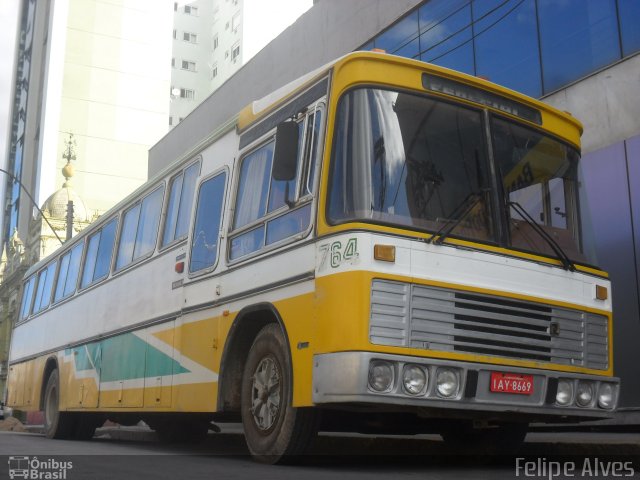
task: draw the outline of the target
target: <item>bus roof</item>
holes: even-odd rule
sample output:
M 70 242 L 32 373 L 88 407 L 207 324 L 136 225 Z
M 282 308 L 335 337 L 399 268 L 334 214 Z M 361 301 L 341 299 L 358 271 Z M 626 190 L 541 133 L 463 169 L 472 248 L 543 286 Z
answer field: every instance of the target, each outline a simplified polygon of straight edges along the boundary
M 583 131 L 583 125 L 568 112 L 559 110 L 543 102 L 485 79 L 436 65 L 402 57 L 379 52 L 370 52 L 361 51 L 350 53 L 328 63 L 280 88 L 266 96 L 256 100 L 247 106 L 239 113 L 237 126 L 240 131 L 245 130 L 296 95 L 329 74 L 331 70 L 338 72 L 348 65 L 357 62 L 369 62 L 373 65 L 383 63 L 389 66 L 404 66 L 417 68 L 424 73 L 431 73 L 469 85 L 539 110 L 568 124 L 571 129 L 575 129 L 577 135 L 571 135 L 565 139 L 579 148 L 579 137 Z

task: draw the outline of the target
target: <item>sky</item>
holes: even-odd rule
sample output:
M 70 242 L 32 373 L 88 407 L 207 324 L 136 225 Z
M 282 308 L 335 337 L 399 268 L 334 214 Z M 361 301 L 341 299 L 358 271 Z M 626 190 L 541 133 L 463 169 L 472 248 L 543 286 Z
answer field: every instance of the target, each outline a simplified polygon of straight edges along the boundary
M 313 5 L 313 0 L 244 0 L 245 6 L 245 13 L 243 21 L 243 32 L 245 40 L 243 59 L 246 62 L 262 49 L 270 41 L 290 25 Z

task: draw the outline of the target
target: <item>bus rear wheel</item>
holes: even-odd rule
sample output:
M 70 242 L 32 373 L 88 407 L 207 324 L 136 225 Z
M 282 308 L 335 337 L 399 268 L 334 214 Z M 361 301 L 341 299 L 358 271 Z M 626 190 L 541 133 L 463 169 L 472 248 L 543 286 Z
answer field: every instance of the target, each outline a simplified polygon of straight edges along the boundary
M 49 438 L 58 439 L 67 439 L 72 437 L 74 433 L 74 425 L 73 418 L 70 413 L 64 412 L 60 412 L 59 407 L 59 398 L 60 394 L 59 379 L 59 374 L 57 368 L 50 373 L 45 389 L 44 404 L 45 435 Z
M 308 451 L 317 433 L 318 425 L 318 414 L 313 408 L 295 408 L 291 406 L 292 396 L 291 362 L 283 332 L 278 324 L 272 323 L 264 326 L 255 339 L 249 353 L 245 366 L 242 380 L 241 401 L 241 414 L 247 445 L 254 459 L 266 463 L 279 463 L 293 460 Z

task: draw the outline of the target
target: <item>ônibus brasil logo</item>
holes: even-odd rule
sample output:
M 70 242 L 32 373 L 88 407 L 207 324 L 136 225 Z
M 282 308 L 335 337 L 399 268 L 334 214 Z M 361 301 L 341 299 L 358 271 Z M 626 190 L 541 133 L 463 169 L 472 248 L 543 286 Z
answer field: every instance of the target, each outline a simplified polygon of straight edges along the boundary
M 22 456 L 10 456 L 8 460 L 9 476 L 12 480 L 18 478 L 34 480 L 63 480 L 67 479 L 67 471 L 73 468 L 72 461 L 61 461 L 49 458 L 42 461 L 36 457 Z

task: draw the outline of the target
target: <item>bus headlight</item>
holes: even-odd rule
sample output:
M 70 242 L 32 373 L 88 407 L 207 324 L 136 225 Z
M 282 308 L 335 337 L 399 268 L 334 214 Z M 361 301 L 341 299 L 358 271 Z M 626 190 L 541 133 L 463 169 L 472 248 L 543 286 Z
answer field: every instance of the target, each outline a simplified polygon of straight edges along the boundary
M 582 381 L 578 383 L 577 391 L 576 400 L 577 405 L 581 407 L 585 407 L 589 406 L 592 402 L 594 395 L 594 385 L 590 382 L 582 382 Z
M 565 406 L 569 405 L 572 399 L 573 395 L 573 382 L 568 380 L 561 379 L 558 383 L 557 395 L 556 396 L 556 403 L 561 406 Z
M 436 384 L 438 393 L 443 397 L 447 398 L 455 396 L 458 392 L 459 388 L 459 375 L 455 370 L 447 368 L 440 368 L 437 373 Z
M 394 369 L 392 364 L 388 362 L 379 360 L 375 360 L 370 363 L 368 378 L 370 388 L 376 392 L 386 392 L 392 389 L 394 378 Z
M 406 393 L 413 395 L 418 395 L 425 389 L 428 378 L 426 371 L 422 368 L 416 365 L 405 365 L 403 369 L 403 385 Z
M 598 404 L 600 408 L 607 409 L 612 409 L 615 403 L 615 388 L 613 384 L 607 383 L 602 383 L 599 388 L 598 395 Z

